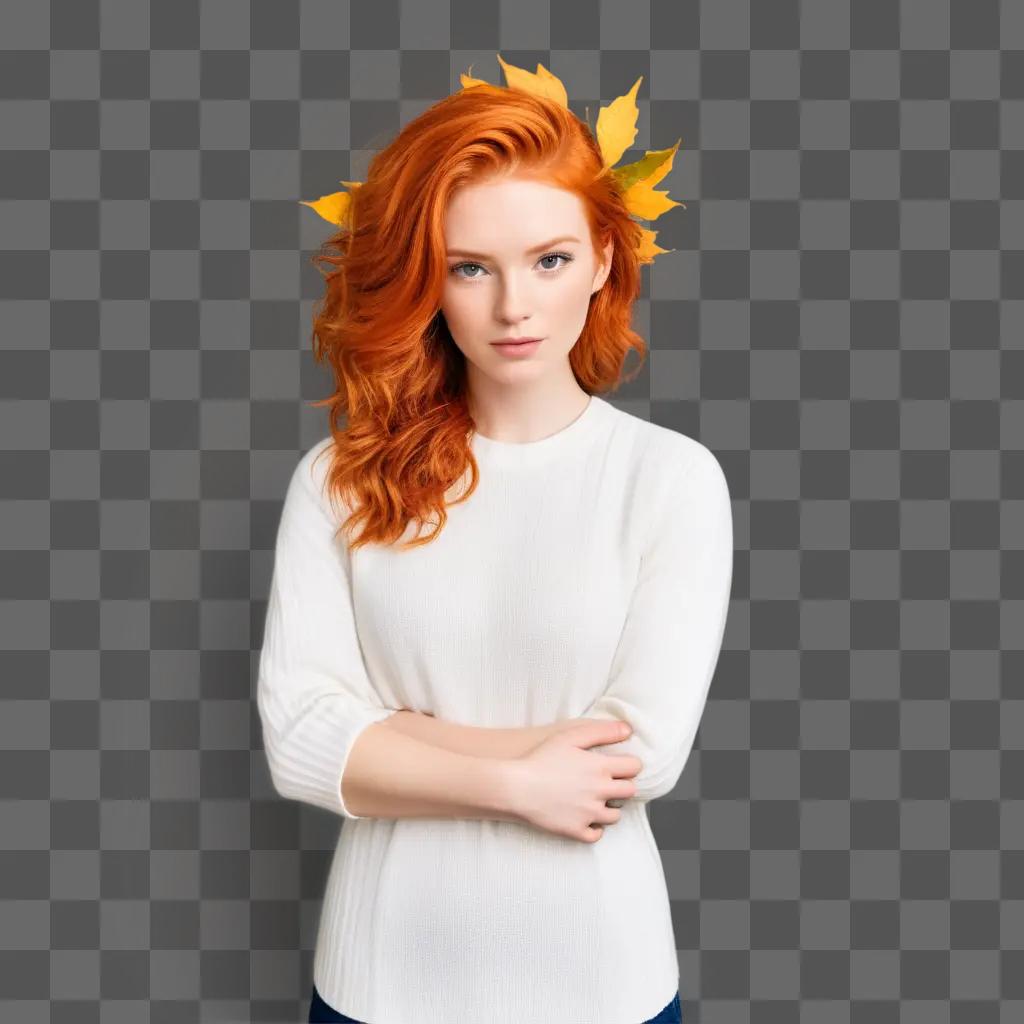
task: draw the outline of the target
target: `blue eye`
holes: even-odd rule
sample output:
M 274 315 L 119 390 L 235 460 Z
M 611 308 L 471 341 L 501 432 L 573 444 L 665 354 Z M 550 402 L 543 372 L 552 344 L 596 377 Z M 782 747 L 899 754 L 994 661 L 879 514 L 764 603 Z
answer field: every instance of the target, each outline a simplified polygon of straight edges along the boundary
M 469 262 L 464 262 L 452 266 L 449 270 L 449 273 L 456 277 L 460 277 L 464 280 L 470 280 L 477 279 L 480 275 L 475 274 L 468 276 L 459 273 L 463 268 L 472 267 L 483 269 L 479 263 Z M 546 260 L 559 259 L 564 260 L 566 265 L 575 258 L 568 253 L 550 253 L 540 258 L 538 262 L 542 262 Z M 558 265 L 548 270 L 543 271 L 544 274 L 551 274 L 561 270 L 563 265 Z

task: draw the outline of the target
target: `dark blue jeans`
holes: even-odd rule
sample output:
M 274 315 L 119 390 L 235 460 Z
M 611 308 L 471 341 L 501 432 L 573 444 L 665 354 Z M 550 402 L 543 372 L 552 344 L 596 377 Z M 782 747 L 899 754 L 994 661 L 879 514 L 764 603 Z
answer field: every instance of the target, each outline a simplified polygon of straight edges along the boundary
M 308 1020 L 310 1024 L 357 1024 L 362 1023 L 337 1011 L 321 998 L 314 983 L 312 990 L 310 1011 Z M 677 993 L 666 1007 L 655 1016 L 641 1024 L 682 1024 L 681 1009 L 679 993 Z

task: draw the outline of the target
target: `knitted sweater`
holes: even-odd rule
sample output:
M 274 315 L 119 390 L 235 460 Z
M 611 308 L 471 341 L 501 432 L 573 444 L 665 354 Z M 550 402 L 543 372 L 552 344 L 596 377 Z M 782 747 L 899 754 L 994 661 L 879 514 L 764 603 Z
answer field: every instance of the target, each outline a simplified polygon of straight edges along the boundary
M 317 936 L 312 979 L 328 1004 L 367 1024 L 637 1024 L 660 1011 L 679 989 L 677 954 L 666 882 L 645 805 L 673 790 L 691 751 L 723 640 L 731 588 L 733 539 L 730 496 L 723 470 L 710 450 L 688 436 L 632 416 L 594 394 L 582 415 L 552 436 L 522 444 L 471 436 L 481 482 L 467 502 L 447 507 L 448 521 L 434 542 L 410 550 L 371 544 L 351 552 L 333 536 L 342 518 L 323 487 L 333 439 L 325 437 L 301 457 L 288 485 L 278 531 L 259 665 L 258 704 L 268 767 L 277 793 L 330 811 L 343 823 L 329 873 Z M 634 730 L 628 740 L 591 750 L 640 757 L 636 794 L 593 844 L 560 836 L 524 823 L 497 820 L 357 817 L 343 804 L 341 782 L 351 748 L 363 729 L 405 707 L 457 723 L 485 727 L 524 727 L 572 717 L 626 719 Z

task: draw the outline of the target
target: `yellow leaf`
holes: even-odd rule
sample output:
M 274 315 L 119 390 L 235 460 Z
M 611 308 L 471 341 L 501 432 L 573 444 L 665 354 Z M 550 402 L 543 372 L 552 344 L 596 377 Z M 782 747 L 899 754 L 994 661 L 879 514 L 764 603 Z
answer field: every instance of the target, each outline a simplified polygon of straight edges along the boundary
M 627 94 L 619 97 L 606 107 L 600 108 L 597 120 L 597 139 L 605 167 L 609 167 L 618 162 L 624 152 L 632 145 L 637 133 L 636 124 L 639 112 L 636 103 L 636 94 L 643 77 L 641 75 Z
M 647 185 L 652 186 L 658 183 L 669 173 L 673 166 L 674 157 L 682 140 L 678 139 L 674 145 L 666 150 L 648 152 L 653 157 L 664 156 L 663 160 L 656 162 L 653 171 L 643 179 Z
M 650 186 L 660 182 L 672 168 L 674 156 L 681 142 L 680 138 L 674 146 L 667 149 L 655 151 L 647 151 L 640 160 L 613 168 L 611 173 L 616 178 L 621 189 L 625 191 L 641 180 Z
M 656 255 L 676 250 L 666 250 L 656 245 L 655 239 L 658 232 L 640 227 L 641 242 L 637 250 L 640 262 L 643 263 L 652 263 Z
M 351 192 L 338 192 L 321 197 L 315 201 L 299 201 L 303 205 L 307 205 L 328 222 L 340 226 L 344 225 L 349 213 L 351 202 Z M 358 182 L 342 182 L 350 187 L 362 184 Z
M 536 73 L 508 64 L 498 53 L 497 58 L 504 72 L 508 86 L 553 100 L 568 108 L 568 97 L 564 86 L 558 77 L 538 63 Z
M 650 188 L 644 181 L 635 185 L 623 194 L 623 198 L 627 209 L 635 216 L 644 220 L 654 220 L 673 207 L 683 204 L 670 198 L 667 191 L 660 191 Z
M 488 84 L 485 80 L 472 77 L 471 74 L 473 64 L 471 64 L 468 70 L 471 73 L 460 73 L 460 81 L 462 88 L 470 88 L 481 85 Z

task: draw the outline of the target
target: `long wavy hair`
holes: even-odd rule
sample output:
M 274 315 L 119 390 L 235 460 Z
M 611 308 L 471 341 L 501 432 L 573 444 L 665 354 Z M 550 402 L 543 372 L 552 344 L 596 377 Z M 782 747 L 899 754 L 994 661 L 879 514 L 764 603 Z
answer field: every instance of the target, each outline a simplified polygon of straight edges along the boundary
M 332 459 L 325 486 L 350 512 L 341 527 L 351 550 L 368 543 L 394 544 L 412 521 L 435 528 L 401 546 L 416 547 L 434 540 L 447 521 L 446 505 L 468 500 L 479 482 L 479 470 L 470 445 L 475 426 L 469 411 L 465 358 L 452 339 L 440 308 L 446 272 L 444 217 L 450 199 L 458 187 L 507 175 L 528 177 L 574 192 L 582 200 L 597 259 L 610 238 L 614 241 L 611 270 L 603 286 L 592 295 L 585 325 L 568 358 L 577 383 L 588 394 L 612 390 L 640 370 L 623 377 L 623 366 L 631 348 L 643 362 L 647 345 L 630 327 L 634 302 L 640 293 L 639 226 L 628 211 L 587 124 L 558 103 L 526 91 L 483 84 L 453 92 L 410 121 L 371 161 L 365 181 L 352 190 L 348 220 L 311 258 L 326 280 L 325 294 L 313 313 L 313 349 L 316 362 L 330 364 L 336 391 L 313 406 L 329 405 Z M 449 500 L 448 490 L 469 471 L 469 484 L 459 497 Z

